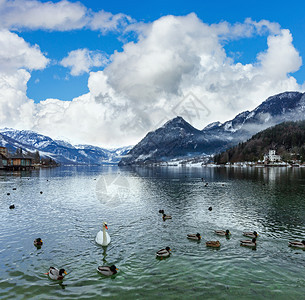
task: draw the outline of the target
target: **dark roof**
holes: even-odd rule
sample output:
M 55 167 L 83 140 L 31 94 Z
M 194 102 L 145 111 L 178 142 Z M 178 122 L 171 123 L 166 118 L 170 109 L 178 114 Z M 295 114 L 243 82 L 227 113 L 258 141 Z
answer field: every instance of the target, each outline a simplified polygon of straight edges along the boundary
M 12 159 L 30 159 L 32 160 L 33 158 L 29 156 L 22 154 L 9 154 L 9 155 L 8 157 Z

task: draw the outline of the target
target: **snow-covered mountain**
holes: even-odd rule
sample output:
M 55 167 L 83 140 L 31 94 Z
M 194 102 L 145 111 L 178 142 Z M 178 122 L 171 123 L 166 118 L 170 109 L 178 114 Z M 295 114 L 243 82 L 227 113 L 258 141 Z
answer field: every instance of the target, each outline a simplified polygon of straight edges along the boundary
M 166 161 L 173 158 L 202 155 L 211 155 L 225 150 L 239 143 L 248 139 L 254 134 L 271 126 L 287 121 L 295 121 L 305 119 L 305 93 L 293 92 L 286 92 L 268 98 L 260 105 L 251 112 L 247 111 L 238 114 L 235 118 L 224 123 L 214 122 L 208 125 L 202 130 L 195 129 L 181 117 L 177 117 L 169 121 L 156 131 L 150 132 L 120 161 L 119 165 L 144 164 L 148 164 L 152 162 Z
M 67 164 L 117 164 L 120 160 L 132 147 L 123 147 L 116 149 L 107 149 L 95 146 L 87 145 L 72 145 L 66 141 L 54 140 L 47 136 L 28 130 L 18 130 L 7 128 L 0 130 L 0 145 L 8 148 L 10 152 L 15 152 L 17 148 L 21 148 L 26 151 L 34 152 L 38 150 L 41 156 L 49 157 L 55 159 L 58 163 Z

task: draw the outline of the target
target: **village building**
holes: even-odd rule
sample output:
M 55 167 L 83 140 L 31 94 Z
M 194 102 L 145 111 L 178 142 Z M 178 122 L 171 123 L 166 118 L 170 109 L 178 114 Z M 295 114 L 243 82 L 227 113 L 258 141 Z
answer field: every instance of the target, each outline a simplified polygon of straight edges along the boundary
M 26 155 L 22 153 L 16 154 L 10 154 L 7 149 L 6 147 L 0 147 L 0 169 L 9 170 L 27 170 L 32 168 L 32 157 Z
M 276 151 L 274 150 L 269 150 L 269 153 L 264 155 L 264 160 L 263 160 L 265 164 L 270 163 L 281 162 L 281 156 L 276 154 Z

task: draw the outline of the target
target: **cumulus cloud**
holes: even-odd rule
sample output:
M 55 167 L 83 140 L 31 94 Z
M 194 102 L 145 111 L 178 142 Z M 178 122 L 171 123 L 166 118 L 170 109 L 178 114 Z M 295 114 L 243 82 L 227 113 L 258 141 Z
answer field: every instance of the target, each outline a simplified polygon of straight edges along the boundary
M 16 70 L 20 68 L 25 68 L 29 70 L 33 70 L 44 69 L 47 65 L 49 61 L 41 52 L 38 45 L 32 46 L 26 42 L 20 37 L 18 35 L 7 30 L 0 30 L 0 71 L 4 72 L 4 71 L 8 72 Z
M 114 31 L 121 30 L 133 21 L 131 17 L 121 13 L 113 15 L 109 12 L 102 11 L 98 12 L 92 12 L 79 2 L 71 2 L 64 0 L 57 2 L 43 2 L 36 0 L 2 0 L 0 3 L 0 27 L 12 30 L 19 29 L 29 29 L 33 30 L 42 29 L 47 30 L 66 31 L 76 29 L 89 28 L 93 30 L 99 30 L 104 34 L 110 31 Z
M 19 36 L 6 30 L 0 30 L 0 125 L 5 126 L 30 129 L 33 125 L 33 118 L 35 111 L 35 106 L 33 101 L 27 98 L 26 92 L 27 90 L 27 83 L 30 78 L 30 73 L 26 70 L 40 70 L 45 68 L 49 61 L 41 52 L 37 45 L 32 46 L 26 42 Z
M 93 30 L 99 30 L 104 34 L 105 34 L 110 31 L 116 31 L 125 29 L 129 24 L 134 22 L 136 21 L 126 14 L 120 13 L 114 15 L 111 13 L 103 10 L 101 11 L 93 14 L 93 16 L 89 23 L 89 27 Z
M 281 29 L 279 25 L 264 20 L 257 22 L 250 20 L 232 25 L 226 22 L 210 25 L 203 23 L 194 13 L 186 16 L 165 16 L 149 24 L 133 25 L 139 35 L 138 41 L 126 43 L 121 52 L 115 52 L 110 58 L 110 62 L 102 71 L 91 72 L 88 82 L 89 93 L 76 98 L 69 102 L 52 99 L 48 99 L 33 106 L 32 102 L 26 99 L 25 91 L 26 81 L 26 73 L 18 75 L 23 75 L 23 90 L 17 103 L 19 114 L 23 110 L 32 115 L 32 129 L 55 137 L 59 133 L 77 143 L 88 143 L 105 146 L 123 145 L 136 143 L 149 131 L 177 115 L 181 115 L 195 127 L 202 128 L 210 122 L 227 120 L 244 110 L 253 109 L 269 96 L 288 90 L 302 90 L 291 73 L 299 69 L 301 62 L 301 57 L 293 45 L 291 33 L 286 29 Z M 257 61 L 253 63 L 243 64 L 228 57 L 224 47 L 224 41 L 228 44 L 231 40 L 263 34 L 268 35 L 265 51 L 257 54 Z M 77 66 L 77 55 L 68 54 L 72 61 L 66 64 L 76 74 L 90 69 L 90 59 L 95 55 L 87 49 L 80 57 L 81 65 Z M 26 103 L 27 107 L 22 108 L 22 103 Z M 12 95 L 15 85 L 11 85 Z M 197 107 L 197 111 L 192 108 Z
M 74 3 L 64 0 L 56 3 L 50 2 L 42 2 L 34 0 L 15 0 L 11 1 L 5 0 L 0 2 L 0 23 L 2 27 L 13 29 L 25 28 L 34 29 L 45 29 L 62 31 L 81 28 L 85 26 L 87 22 L 87 15 L 86 17 L 87 10 L 85 6 L 78 2 Z
M 90 71 L 92 67 L 101 67 L 106 65 L 108 60 L 106 54 L 100 51 L 91 51 L 87 49 L 78 49 L 72 51 L 68 53 L 68 56 L 63 59 L 60 63 L 62 66 L 70 68 L 71 70 L 70 72 L 72 76 L 77 76 Z

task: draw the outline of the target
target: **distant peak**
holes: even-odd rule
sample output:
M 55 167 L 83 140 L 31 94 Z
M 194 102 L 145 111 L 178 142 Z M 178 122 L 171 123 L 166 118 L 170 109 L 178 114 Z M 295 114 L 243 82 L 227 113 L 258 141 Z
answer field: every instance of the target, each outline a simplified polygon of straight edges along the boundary
M 212 123 L 211 123 L 207 125 L 207 126 L 203 128 L 203 130 L 207 130 L 216 128 L 221 126 L 222 124 L 221 122 L 217 121 Z
M 191 125 L 180 116 L 178 116 L 166 122 L 163 126 L 164 127 L 166 127 L 179 124 L 184 125 L 186 124 Z
M 288 98 L 293 98 L 297 96 L 298 95 L 302 95 L 303 93 L 295 91 L 287 91 L 282 93 L 281 93 L 268 97 L 264 102 L 272 101 L 273 100 L 277 98 L 279 99 Z

